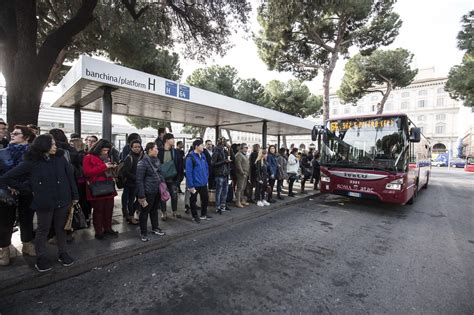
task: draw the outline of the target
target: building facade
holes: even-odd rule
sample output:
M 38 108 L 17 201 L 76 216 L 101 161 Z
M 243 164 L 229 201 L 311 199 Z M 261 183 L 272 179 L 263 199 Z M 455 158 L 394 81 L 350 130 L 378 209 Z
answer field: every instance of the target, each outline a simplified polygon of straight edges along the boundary
M 444 153 L 450 151 L 454 156 L 458 156 L 458 147 L 471 128 L 474 116 L 470 108 L 463 107 L 462 102 L 451 99 L 444 89 L 448 77 L 441 77 L 423 78 L 417 77 L 413 83 L 406 87 L 393 90 L 385 104 L 384 109 L 384 113 L 406 113 L 417 127 L 421 128 L 423 134 L 430 140 L 434 154 Z M 376 113 L 377 105 L 382 99 L 382 94 L 378 92 L 371 92 L 358 101 L 356 105 L 346 104 L 342 104 L 335 93 L 330 94 L 330 118 Z M 426 71 L 422 72 L 426 77 Z

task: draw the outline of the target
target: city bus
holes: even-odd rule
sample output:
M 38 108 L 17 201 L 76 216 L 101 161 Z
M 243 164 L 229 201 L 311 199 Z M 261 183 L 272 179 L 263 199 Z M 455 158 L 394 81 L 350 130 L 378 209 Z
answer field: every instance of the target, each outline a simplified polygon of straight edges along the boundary
M 429 142 L 406 114 L 380 114 L 329 119 L 324 126 L 314 126 L 312 134 L 313 141 L 318 141 L 320 155 L 321 175 L 320 189 L 322 193 L 328 193 L 357 198 L 372 199 L 384 202 L 400 204 L 412 204 L 419 190 L 428 186 L 431 169 L 431 147 Z

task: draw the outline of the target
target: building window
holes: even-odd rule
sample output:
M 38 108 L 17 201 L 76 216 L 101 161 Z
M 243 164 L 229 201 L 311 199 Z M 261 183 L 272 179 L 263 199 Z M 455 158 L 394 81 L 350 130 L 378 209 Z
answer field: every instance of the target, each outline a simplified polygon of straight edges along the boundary
M 419 115 L 417 118 L 418 121 L 425 121 L 425 116 L 423 115 Z
M 344 114 L 349 114 L 350 112 L 350 107 L 349 106 L 345 106 L 344 109 Z
M 444 87 L 440 87 L 442 88 L 438 88 L 437 91 L 438 94 L 442 94 L 445 93 Z
M 376 101 L 378 98 L 378 96 L 377 95 L 373 95 L 371 98 L 372 101 Z
M 419 90 L 418 93 L 419 96 L 426 96 L 427 94 L 427 90 Z
M 391 103 L 386 103 L 385 105 L 385 109 L 388 111 L 393 111 L 393 104 Z
M 371 108 L 372 112 L 376 111 L 376 105 L 375 104 L 371 106 Z
M 438 124 L 440 125 L 436 125 L 435 129 L 435 133 L 439 135 L 444 134 L 445 132 L 445 125 L 443 124 Z
M 401 95 L 402 98 L 406 98 L 410 96 L 410 92 L 406 91 L 404 92 L 402 92 Z
M 422 108 L 426 107 L 426 105 L 427 101 L 425 100 L 419 100 L 418 103 L 418 108 Z
M 401 109 L 404 110 L 409 108 L 409 102 L 405 101 L 401 103 Z
M 446 114 L 442 113 L 444 114 L 437 114 L 436 116 L 436 120 L 445 120 L 446 118 Z
M 334 115 L 337 115 L 338 113 L 337 107 L 336 109 L 335 107 L 332 111 L 333 116 Z
M 436 106 L 439 107 L 443 107 L 444 105 L 444 98 L 437 98 L 437 101 Z
M 358 106 L 357 109 L 357 113 L 363 113 L 364 111 L 364 107 L 362 106 Z

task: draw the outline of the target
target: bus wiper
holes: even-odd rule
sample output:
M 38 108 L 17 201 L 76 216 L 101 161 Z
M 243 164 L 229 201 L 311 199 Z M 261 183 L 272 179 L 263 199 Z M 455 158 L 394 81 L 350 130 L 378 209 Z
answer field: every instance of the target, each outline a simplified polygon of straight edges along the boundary
M 394 164 L 394 170 L 396 173 L 396 169 L 400 159 L 404 154 L 406 150 L 409 146 L 409 144 L 407 144 L 403 149 L 397 158 Z

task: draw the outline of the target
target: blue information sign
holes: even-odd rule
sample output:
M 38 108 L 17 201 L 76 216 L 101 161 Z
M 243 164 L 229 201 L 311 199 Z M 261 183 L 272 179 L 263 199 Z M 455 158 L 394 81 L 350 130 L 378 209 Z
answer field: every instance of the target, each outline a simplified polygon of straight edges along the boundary
M 189 101 L 190 97 L 190 88 L 186 86 L 180 85 L 179 86 L 179 97 L 181 98 L 188 99 Z
M 166 81 L 165 84 L 165 93 L 166 95 L 177 96 L 178 84 L 170 81 Z

